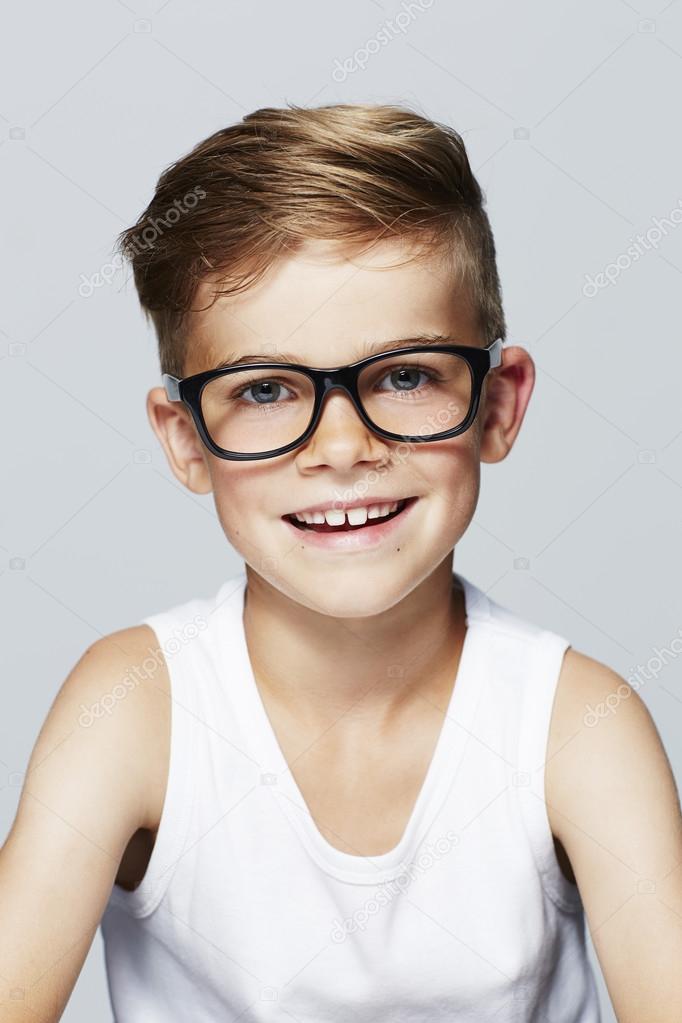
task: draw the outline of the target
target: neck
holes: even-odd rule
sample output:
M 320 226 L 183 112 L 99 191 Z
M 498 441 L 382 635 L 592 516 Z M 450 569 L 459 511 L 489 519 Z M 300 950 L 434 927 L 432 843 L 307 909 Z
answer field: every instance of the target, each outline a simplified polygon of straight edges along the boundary
M 248 649 L 258 686 L 265 697 L 284 707 L 294 708 L 298 721 L 324 728 L 344 715 L 347 723 L 386 723 L 415 701 L 426 698 L 445 710 L 459 663 L 466 628 L 464 598 L 461 587 L 453 582 L 451 559 L 447 559 L 400 602 L 381 614 L 363 618 L 337 618 L 316 612 L 290 599 L 247 567 L 247 591 L 243 622 Z

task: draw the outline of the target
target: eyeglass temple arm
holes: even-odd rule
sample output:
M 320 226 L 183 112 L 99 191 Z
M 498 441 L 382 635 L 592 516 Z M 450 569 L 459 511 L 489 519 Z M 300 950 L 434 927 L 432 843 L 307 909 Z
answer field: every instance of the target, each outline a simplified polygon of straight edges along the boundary
M 502 361 L 503 338 L 498 338 L 488 346 L 487 350 L 490 357 L 490 367 L 491 369 L 501 365 Z
M 180 399 L 179 387 L 180 379 L 169 374 L 162 374 L 162 382 L 165 389 L 168 400 L 173 401 L 179 401 Z

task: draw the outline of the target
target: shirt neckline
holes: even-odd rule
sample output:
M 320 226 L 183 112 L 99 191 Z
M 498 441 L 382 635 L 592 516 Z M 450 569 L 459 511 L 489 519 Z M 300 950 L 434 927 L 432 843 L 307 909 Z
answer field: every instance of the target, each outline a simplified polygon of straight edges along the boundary
M 489 617 L 487 596 L 460 573 L 452 572 L 464 590 L 466 628 L 456 676 L 440 731 L 423 782 L 400 840 L 392 849 L 380 855 L 364 856 L 345 852 L 330 844 L 318 829 L 285 757 L 269 718 L 256 682 L 247 646 L 243 618 L 247 580 L 246 573 L 242 571 L 227 603 L 232 614 L 233 640 L 227 653 L 232 674 L 240 684 L 241 706 L 248 716 L 248 736 L 262 768 L 261 782 L 266 785 L 308 853 L 323 871 L 343 881 L 361 884 L 377 884 L 395 878 L 408 866 L 454 782 L 469 736 L 480 692 L 480 680 L 476 669 L 480 661 L 480 624 Z

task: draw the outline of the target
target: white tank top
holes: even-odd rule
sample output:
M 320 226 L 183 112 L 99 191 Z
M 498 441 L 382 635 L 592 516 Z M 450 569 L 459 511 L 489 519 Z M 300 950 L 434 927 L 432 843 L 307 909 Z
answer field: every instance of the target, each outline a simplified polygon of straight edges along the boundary
M 577 888 L 564 877 L 557 862 L 544 797 L 544 762 L 555 689 L 568 640 L 515 615 L 456 572 L 465 594 L 467 627 L 455 686 L 427 774 L 401 841 L 390 852 L 375 856 L 355 856 L 332 847 L 317 829 L 284 758 L 254 680 L 242 621 L 247 574 L 243 571 L 226 581 L 213 598 L 195 599 L 146 618 L 168 663 L 172 700 L 171 747 L 167 791 L 155 844 L 143 881 L 132 893 L 114 886 L 101 922 L 110 995 L 116 1023 L 199 1023 L 291 1020 L 300 1023 L 434 1023 L 438 1020 L 506 1023 L 544 1019 L 557 1023 L 600 1023 L 596 981 L 586 953 L 584 911 Z

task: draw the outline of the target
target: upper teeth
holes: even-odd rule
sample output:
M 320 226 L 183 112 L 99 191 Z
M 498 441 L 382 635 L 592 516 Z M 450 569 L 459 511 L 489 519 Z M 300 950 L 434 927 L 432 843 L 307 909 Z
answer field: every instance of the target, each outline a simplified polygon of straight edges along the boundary
M 379 504 L 342 510 L 330 509 L 325 511 L 294 513 L 293 517 L 302 522 L 309 524 L 327 524 L 333 526 L 343 525 L 347 518 L 349 525 L 363 525 L 367 520 L 385 516 L 397 510 L 400 502 L 394 502 L 390 504 Z

